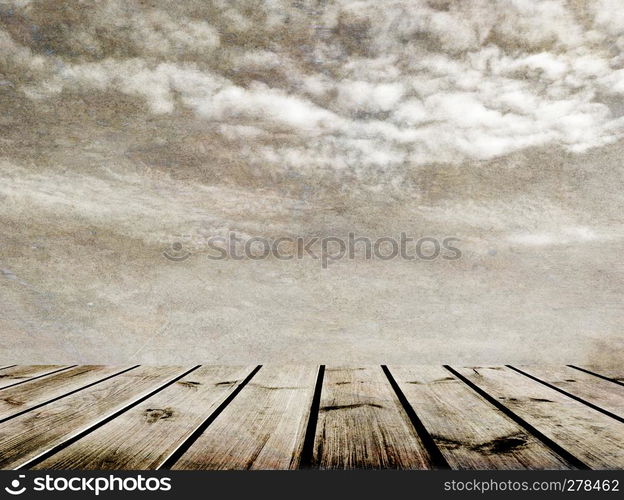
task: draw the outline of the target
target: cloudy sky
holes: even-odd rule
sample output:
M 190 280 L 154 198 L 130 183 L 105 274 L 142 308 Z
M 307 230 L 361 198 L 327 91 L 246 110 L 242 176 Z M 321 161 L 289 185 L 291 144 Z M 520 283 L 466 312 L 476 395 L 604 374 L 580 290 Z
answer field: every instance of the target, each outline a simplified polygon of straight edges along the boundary
M 594 354 L 606 340 L 617 335 L 622 269 L 607 269 L 624 236 L 621 156 L 624 133 L 624 12 L 618 0 L 402 0 L 398 1 L 312 0 L 108 1 L 0 0 L 0 187 L 4 308 L 2 322 L 12 344 L 37 356 L 39 341 L 63 355 L 92 359 L 100 338 L 130 330 L 130 339 L 106 350 L 111 359 L 147 356 L 146 338 L 171 353 L 152 333 L 176 329 L 196 346 L 207 336 L 218 344 L 216 359 L 230 359 L 234 330 L 246 332 L 235 341 L 241 354 L 261 345 L 267 358 L 280 360 L 297 340 L 328 353 L 335 342 L 364 343 L 353 359 L 373 359 L 389 328 L 407 346 L 425 325 L 433 358 L 441 349 L 436 331 L 447 331 L 431 304 L 455 310 L 464 348 L 482 353 L 481 332 L 488 328 L 502 339 L 498 348 L 488 339 L 493 359 L 518 337 L 537 338 L 567 329 L 586 338 L 572 354 Z M 376 236 L 403 231 L 461 237 L 467 250 L 459 268 L 433 267 L 418 271 L 418 279 L 397 264 L 389 275 L 395 290 L 427 291 L 428 302 L 419 309 L 402 294 L 394 298 L 395 316 L 386 318 L 377 296 L 379 268 L 348 268 L 320 278 L 313 271 L 289 272 L 269 262 L 254 271 L 229 267 L 227 279 L 196 259 L 174 268 L 159 255 L 163 247 L 179 240 L 197 254 L 206 236 L 232 231 L 245 235 L 339 235 L 351 231 Z M 167 294 L 191 275 L 229 299 L 227 305 L 199 301 L 189 287 L 178 290 L 179 304 Z M 283 321 L 287 314 L 262 302 L 268 293 L 296 303 L 295 310 L 310 322 L 293 330 Z M 343 301 L 319 312 L 319 279 Z M 436 280 L 466 289 L 464 295 L 454 297 L 435 285 Z M 265 314 L 272 318 L 259 326 L 260 342 L 248 317 Z M 289 282 L 264 289 L 260 284 L 290 274 Z M 251 295 L 243 300 L 235 282 L 242 282 Z M 359 309 L 362 299 L 380 307 Z M 353 323 L 364 314 L 367 325 Z

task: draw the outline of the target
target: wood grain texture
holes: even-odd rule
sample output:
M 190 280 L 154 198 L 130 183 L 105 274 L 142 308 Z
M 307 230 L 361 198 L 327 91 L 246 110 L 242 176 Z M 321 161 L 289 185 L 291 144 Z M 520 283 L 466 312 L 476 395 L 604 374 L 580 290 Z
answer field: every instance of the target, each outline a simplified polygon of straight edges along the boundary
M 264 366 L 176 463 L 171 469 L 292 469 L 298 467 L 318 370 L 316 366 Z
M 23 366 L 17 366 L 4 370 L 0 374 L 0 390 L 18 383 L 23 383 L 36 377 L 40 377 L 69 367 L 68 366 L 58 365 L 27 365 Z
M 136 406 L 34 467 L 36 469 L 121 469 L 148 470 L 158 468 L 164 461 L 218 406 L 254 368 L 206 366 L 198 369 Z
M 16 417 L 0 424 L 0 468 L 5 469 L 15 468 L 29 461 L 90 427 L 126 405 L 185 372 L 189 368 L 173 367 L 145 367 L 141 366 L 74 394 Z
M 624 368 L 607 367 L 593 366 L 584 366 L 580 366 L 580 367 L 590 371 L 621 383 L 624 383 Z
M 310 415 L 319 367 L 312 366 L 218 367 L 198 367 L 179 380 L 191 367 L 131 367 L 97 366 L 67 367 L 57 373 L 48 373 L 60 366 L 13 366 L 0 372 L 0 468 L 31 467 L 38 469 L 125 469 L 146 470 L 173 465 L 173 469 L 291 469 L 301 467 L 304 440 L 306 464 L 323 468 L 430 468 L 436 461 L 435 449 L 427 433 L 454 469 L 561 469 L 586 465 L 592 468 L 624 469 L 624 423 L 575 399 L 573 395 L 616 415 L 624 414 L 624 386 L 566 366 L 518 366 L 526 375 L 505 367 L 456 368 L 456 376 L 442 366 L 390 367 L 392 384 L 381 367 L 354 368 L 326 367 L 318 412 Z M 619 371 L 590 367 L 592 371 L 617 378 Z M 556 387 L 550 388 L 526 376 L 528 374 Z M 487 394 L 479 394 L 471 382 Z
M 394 366 L 390 370 L 405 396 L 429 432 L 451 467 L 455 469 L 494 469 L 498 470 L 521 469 L 570 469 L 569 464 L 541 442 L 451 374 L 441 366 L 420 366 L 416 367 Z
M 23 412 L 40 404 L 58 397 L 119 372 L 130 367 L 108 366 L 79 366 L 42 378 L 37 379 L 30 382 L 5 389 L 0 392 L 0 419 L 4 419 Z
M 537 378 L 614 414 L 624 418 L 624 386 L 619 385 L 569 367 L 563 366 L 517 366 L 523 371 Z
M 458 368 L 454 367 L 457 371 L 546 436 L 551 439 L 591 468 L 600 469 L 624 468 L 624 447 L 622 441 L 624 433 L 624 424 L 592 409 L 587 406 L 505 367 L 490 367 Z
M 316 432 L 314 452 L 314 463 L 323 469 L 378 468 L 423 469 L 432 467 L 429 456 L 421 440 L 380 367 L 350 368 L 328 367 L 325 372 Z
M 4 370 L 11 367 L 16 366 L 18 365 L 1 365 L 0 368 L 0 370 Z

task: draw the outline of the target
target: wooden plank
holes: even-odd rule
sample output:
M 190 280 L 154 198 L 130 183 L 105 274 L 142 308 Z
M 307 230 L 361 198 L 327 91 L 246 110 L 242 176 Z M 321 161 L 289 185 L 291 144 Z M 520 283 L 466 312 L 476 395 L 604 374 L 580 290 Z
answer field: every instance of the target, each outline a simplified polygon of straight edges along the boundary
M 116 376 L 98 384 L 4 422 L 0 426 L 0 468 L 9 469 L 32 464 L 32 460 L 53 449 L 57 446 L 81 434 L 127 405 L 186 372 L 189 368 L 173 367 L 146 367 L 142 366 Z
M 565 366 L 534 366 L 517 366 L 518 369 L 560 389 L 572 395 L 582 399 L 598 407 L 619 417 L 624 419 L 624 387 L 575 369 Z
M 57 365 L 27 365 L 25 366 L 15 366 L 0 373 L 0 389 L 4 389 L 11 386 L 26 382 L 33 379 L 51 374 L 61 370 L 70 368 L 69 366 Z
M 205 419 L 225 400 L 253 368 L 208 366 L 199 368 L 168 387 L 37 465 L 34 469 L 115 469 L 146 470 L 158 468 L 172 452 L 178 448 Z
M 18 365 L 2 365 L 1 367 L 0 365 L 0 370 L 4 370 L 8 368 L 10 368 Z
M 30 382 L 5 389 L 0 392 L 0 422 L 13 416 L 26 411 L 41 404 L 66 394 L 129 368 L 116 366 L 79 366 Z
M 325 372 L 316 432 L 313 463 L 324 469 L 381 468 L 418 469 L 430 468 L 432 463 L 423 443 L 380 367 L 352 368 L 328 367 Z
M 620 384 L 624 384 L 624 369 L 620 368 L 613 367 L 597 366 L 582 366 L 577 367 L 579 368 L 587 370 L 595 374 L 612 380 Z
M 522 469 L 569 469 L 570 465 L 549 448 L 455 377 L 441 366 L 422 366 L 414 367 L 394 366 L 389 369 L 402 391 L 451 467 L 455 469 L 494 469 L 499 470 Z
M 583 404 L 505 367 L 476 367 L 474 368 L 454 368 L 462 375 L 496 399 L 515 414 L 591 468 L 598 469 L 607 469 L 624 468 L 624 448 L 622 440 L 624 424 L 590 408 Z
M 302 448 L 318 370 L 316 366 L 264 366 L 178 460 L 171 469 L 293 469 L 299 466 Z

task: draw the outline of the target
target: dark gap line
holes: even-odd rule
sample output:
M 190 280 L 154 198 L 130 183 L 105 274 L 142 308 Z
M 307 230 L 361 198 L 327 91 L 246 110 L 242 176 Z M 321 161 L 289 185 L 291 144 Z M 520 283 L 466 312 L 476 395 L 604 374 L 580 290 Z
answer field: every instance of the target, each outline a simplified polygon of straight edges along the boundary
M 159 470 L 169 470 L 193 444 L 209 426 L 223 411 L 249 382 L 261 368 L 263 366 L 258 364 L 251 372 L 209 416 L 201 423 L 181 445 L 170 454 L 168 458 L 163 461 L 164 462 L 155 469 Z
M 540 431 L 497 400 L 475 384 L 448 365 L 442 365 L 446 369 L 476 392 L 478 394 L 494 406 L 504 414 L 522 427 L 556 453 L 562 458 L 575 468 L 583 470 L 591 470 L 590 467 Z
M 406 397 L 386 365 L 381 365 L 381 367 L 398 398 L 403 408 L 415 429 L 423 444 L 430 458 L 432 466 L 436 469 L 451 469 L 450 465 L 440 450 L 432 437 L 418 416 L 415 410 Z
M 308 421 L 301 453 L 300 468 L 312 468 L 314 464 L 314 448 L 316 432 L 320 407 L 321 396 L 325 370 L 325 365 L 320 365 L 310 408 Z
M 584 368 L 573 365 L 566 365 L 569 367 L 577 370 L 594 376 L 613 383 L 624 386 L 624 382 L 619 381 L 619 380 L 602 375 Z
M 17 366 L 19 366 L 15 364 L 13 365 L 9 365 L 0 367 L 0 370 L 3 370 Z
M 79 366 L 77 365 L 72 365 L 63 368 L 57 369 L 53 371 L 42 374 L 16 382 L 12 384 L 2 387 L 0 387 L 0 390 L 4 390 L 18 385 L 22 384 L 58 373 Z
M 510 365 L 505 365 L 509 368 L 539 383 L 564 395 L 589 407 L 594 410 L 604 414 L 620 422 L 624 423 L 624 418 L 617 415 L 586 400 L 568 392 L 539 378 Z
M 29 469 L 69 446 L 80 439 L 101 427 L 116 418 L 120 415 L 153 396 L 162 390 L 171 385 L 200 367 L 200 365 L 197 365 L 156 388 L 147 394 L 128 404 L 99 421 L 95 423 L 73 436 L 17 467 L 13 470 L 20 470 Z
M 16 418 L 22 415 L 39 408 L 69 396 L 78 392 L 96 385 L 117 376 L 127 372 L 136 368 L 141 365 L 136 365 L 131 367 L 110 375 L 101 379 L 88 384 L 56 397 L 33 406 L 15 414 L 2 418 L 0 418 L 0 423 Z

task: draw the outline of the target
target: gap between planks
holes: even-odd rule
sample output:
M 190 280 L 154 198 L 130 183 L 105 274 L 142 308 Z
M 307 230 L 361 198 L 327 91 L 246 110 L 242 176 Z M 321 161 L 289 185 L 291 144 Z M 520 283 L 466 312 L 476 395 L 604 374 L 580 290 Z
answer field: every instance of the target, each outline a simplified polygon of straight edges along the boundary
M 420 409 L 404 394 L 405 386 L 401 389 L 401 384 L 396 381 L 390 369 L 386 367 L 377 367 L 386 375 L 385 383 L 388 388 L 383 390 L 383 386 L 370 388 L 365 390 L 363 395 L 354 397 L 363 397 L 365 402 L 348 403 L 343 406 L 376 408 L 373 401 L 375 392 L 380 394 L 385 401 L 391 401 L 393 397 L 398 400 L 398 404 L 394 403 L 398 414 L 404 413 L 405 420 L 411 424 L 415 437 L 407 440 L 415 439 L 419 442 L 417 455 L 422 454 L 422 459 L 415 459 L 400 458 L 401 452 L 399 451 L 399 459 L 392 463 L 393 457 L 380 457 L 378 463 L 365 457 L 360 464 L 355 463 L 355 467 L 366 466 L 373 467 L 378 466 L 419 467 L 444 466 L 451 455 L 444 447 L 442 441 L 437 441 L 430 436 L 431 421 L 419 419 Z M 333 465 L 331 458 L 323 462 L 322 450 L 318 449 L 319 441 L 323 434 L 319 432 L 319 428 L 324 424 L 325 414 L 321 419 L 321 414 L 327 413 L 326 407 L 331 405 L 324 404 L 325 408 L 321 407 L 322 392 L 331 381 L 323 380 L 326 374 L 325 367 L 321 366 L 315 374 L 315 384 L 309 384 L 311 388 L 308 400 L 307 421 L 298 420 L 299 435 L 302 442 L 302 448 L 292 453 L 298 453 L 299 457 L 295 457 L 295 467 L 326 466 L 332 467 L 345 465 L 342 457 L 334 457 L 335 461 Z M 186 455 L 191 448 L 206 450 L 206 442 L 202 446 L 202 441 L 210 442 L 205 436 L 207 431 L 224 411 L 234 412 L 232 404 L 241 401 L 237 397 L 242 390 L 261 367 L 256 367 L 255 371 L 224 400 L 216 410 L 212 411 L 187 439 L 166 458 L 159 468 L 184 468 L 184 464 L 190 455 Z M 558 456 L 562 457 L 572 465 L 581 468 L 587 467 L 584 463 L 568 452 L 508 408 L 497 401 L 493 396 L 481 389 L 469 380 L 449 367 L 445 367 L 452 373 L 468 388 L 473 390 L 492 405 L 492 412 L 500 412 L 526 429 L 532 437 L 535 437 L 550 447 Z M 132 402 L 93 424 L 34 458 L 22 464 L 19 468 L 35 467 L 44 463 L 58 453 L 74 444 L 78 443 L 93 432 L 109 423 L 132 408 L 156 395 L 185 375 L 184 373 L 180 377 L 163 385 L 140 399 Z M 24 411 L 26 413 L 34 409 L 54 402 L 78 391 L 78 389 L 70 393 L 56 398 Z M 373 412 L 367 416 L 371 418 L 373 423 L 380 417 Z M 394 442 L 390 444 L 399 448 L 405 443 L 398 444 Z M 374 443 L 370 441 L 366 444 L 374 449 Z M 337 396 L 339 400 L 342 396 L 338 390 Z M 253 397 L 247 397 L 248 401 L 253 401 Z M 202 466 L 201 459 L 196 465 Z M 312 446 L 313 455 L 309 453 Z M 196 367 L 186 373 L 191 373 Z M 379 384 L 377 378 L 374 383 Z M 200 456 L 206 452 L 202 451 Z M 219 425 L 223 426 L 221 421 Z
M 64 366 L 52 365 L 31 365 L 29 366 L 15 366 L 1 374 L 0 375 L 0 390 L 2 390 L 55 374 L 76 367 L 77 365 Z M 13 380 L 16 382 L 8 382 Z
M 624 377 L 622 376 L 622 372 L 618 371 L 604 370 L 600 370 L 601 373 L 588 369 L 590 368 L 575 366 L 577 365 L 566 365 L 572 368 L 584 372 L 597 377 L 619 385 L 624 386 Z
M 535 381 L 585 405 L 618 421 L 624 423 L 624 418 L 614 412 L 624 413 L 624 391 L 615 385 L 601 379 L 590 376 L 581 372 L 572 379 L 572 373 L 567 373 L 566 368 L 562 369 L 547 367 L 526 367 L 522 369 L 509 365 L 505 365 L 509 368 Z
M 229 367 L 207 366 L 194 370 L 139 404 L 134 406 L 35 466 L 36 469 L 98 469 L 152 470 L 160 467 L 205 419 L 206 414 L 210 414 L 226 400 L 241 382 L 252 371 L 252 367 Z
M 500 404 L 519 417 L 570 456 L 575 458 L 586 468 L 601 469 L 624 468 L 624 450 L 622 446 L 622 424 L 618 421 L 562 393 L 535 381 L 507 367 L 493 367 L 458 368 L 454 371 L 484 392 Z
M 74 427 L 70 436 L 56 436 L 56 442 L 46 443 L 35 453 L 31 450 L 31 456 L 17 465 L 16 470 L 32 468 L 100 427 L 174 383 L 198 368 L 200 366 L 195 366 L 180 373 L 181 368 L 171 367 L 167 369 L 162 368 L 144 367 L 134 370 L 129 370 L 117 375 L 117 380 L 126 378 L 126 384 L 121 386 L 126 393 L 127 401 L 117 402 L 106 397 L 107 388 L 104 384 L 97 388 L 105 394 L 102 398 L 102 406 L 104 406 L 104 415 L 96 415 L 87 420 L 81 411 L 74 417 Z M 124 393 L 118 387 L 112 386 L 109 390 L 118 397 Z M 62 412 L 52 410 L 50 417 L 53 421 L 62 416 Z M 44 435 L 48 431 L 54 438 L 54 429 L 48 424 L 43 430 Z M 70 402 L 66 411 L 74 411 L 74 406 Z M 92 409 L 90 404 L 85 410 Z M 21 421 L 22 426 L 27 423 Z

